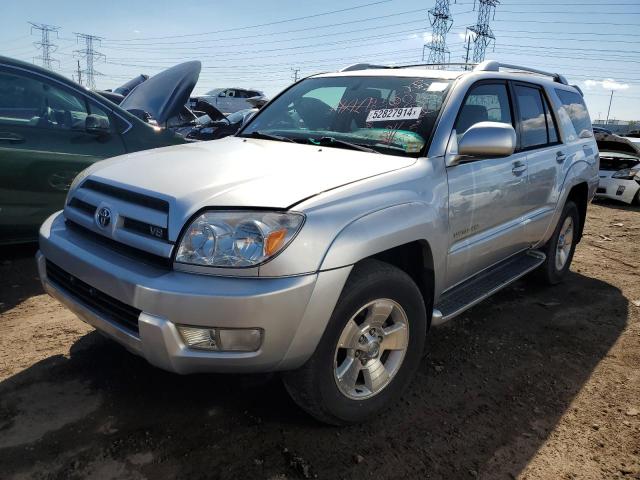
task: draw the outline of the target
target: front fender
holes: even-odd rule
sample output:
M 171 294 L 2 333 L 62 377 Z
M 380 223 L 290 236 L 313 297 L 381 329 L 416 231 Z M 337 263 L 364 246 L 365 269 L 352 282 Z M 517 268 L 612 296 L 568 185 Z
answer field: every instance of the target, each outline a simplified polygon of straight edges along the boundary
M 437 208 L 420 202 L 410 202 L 389 207 L 370 213 L 353 221 L 342 229 L 336 236 L 328 248 L 321 263 L 321 270 L 330 270 L 354 264 L 363 259 L 392 248 L 416 241 L 426 242 L 431 249 L 434 273 L 434 292 L 436 296 L 442 291 L 446 261 L 448 219 L 445 204 Z

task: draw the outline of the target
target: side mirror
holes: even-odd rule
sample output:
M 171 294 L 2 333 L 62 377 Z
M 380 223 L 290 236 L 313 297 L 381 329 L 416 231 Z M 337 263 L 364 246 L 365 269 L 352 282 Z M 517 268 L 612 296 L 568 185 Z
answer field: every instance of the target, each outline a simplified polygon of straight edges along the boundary
M 464 160 L 460 157 L 474 157 L 478 158 L 497 157 L 505 157 L 513 154 L 516 147 L 516 134 L 514 128 L 510 125 L 502 123 L 485 121 L 474 124 L 464 133 L 458 142 L 457 155 L 457 160 Z
M 109 120 L 107 117 L 95 115 L 87 115 L 85 122 L 85 131 L 88 133 L 99 136 L 105 136 L 110 135 L 111 132 Z

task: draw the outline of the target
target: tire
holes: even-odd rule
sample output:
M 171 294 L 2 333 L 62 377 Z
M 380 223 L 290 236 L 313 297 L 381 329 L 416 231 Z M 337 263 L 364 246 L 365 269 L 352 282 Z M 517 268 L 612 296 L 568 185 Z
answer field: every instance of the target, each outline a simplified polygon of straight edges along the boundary
M 294 401 L 304 410 L 320 421 L 334 425 L 343 425 L 359 423 L 377 416 L 398 399 L 413 377 L 422 357 L 427 329 L 427 319 L 424 300 L 417 286 L 407 274 L 394 266 L 375 260 L 366 260 L 356 265 L 345 285 L 325 331 L 312 357 L 300 369 L 283 374 L 284 384 Z M 389 315 L 384 322 L 377 326 L 385 315 Z M 380 374 L 380 364 L 384 365 L 384 373 Z
M 547 258 L 543 264 L 535 271 L 537 279 L 543 283 L 550 285 L 555 285 L 561 282 L 564 278 L 569 270 L 576 247 L 577 235 L 580 225 L 580 221 L 578 209 L 576 205 L 573 201 L 567 201 L 564 207 L 557 225 L 551 238 L 543 250 Z M 568 237 L 567 222 L 571 222 L 571 245 L 567 248 L 566 242 Z M 563 248 L 559 249 L 559 241 L 565 243 Z

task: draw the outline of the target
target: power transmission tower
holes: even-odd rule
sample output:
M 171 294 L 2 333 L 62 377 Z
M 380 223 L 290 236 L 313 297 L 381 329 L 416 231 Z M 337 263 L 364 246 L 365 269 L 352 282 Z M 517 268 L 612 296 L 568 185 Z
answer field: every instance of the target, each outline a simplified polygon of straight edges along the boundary
M 425 61 L 425 52 L 428 48 L 429 52 L 427 63 L 439 65 L 437 68 L 443 69 L 445 64 L 449 62 L 449 51 L 446 44 L 446 37 L 452 26 L 453 22 L 452 16 L 450 12 L 450 0 L 436 0 L 435 7 L 429 10 L 429 18 L 432 28 L 432 36 L 431 41 L 423 46 L 422 60 Z
M 492 13 L 495 15 L 495 8 L 500 3 L 499 0 L 479 0 L 479 6 L 477 24 L 468 28 L 469 31 L 473 32 L 474 36 L 473 43 L 473 52 L 472 63 L 478 63 L 484 61 L 486 49 L 491 42 L 495 41 L 495 37 L 489 25 Z M 467 49 L 467 64 L 469 59 L 470 42 L 468 42 Z M 475 2 L 474 7 L 475 10 Z
M 298 75 L 300 71 L 300 68 L 291 68 L 292 74 L 292 76 L 294 83 L 298 81 Z
M 31 34 L 35 30 L 39 31 L 41 35 L 41 38 L 39 42 L 34 42 L 35 48 L 41 49 L 42 54 L 34 58 L 34 64 L 36 60 L 40 60 L 43 67 L 52 70 L 52 62 L 59 62 L 50 55 L 57 50 L 57 45 L 51 43 L 50 34 L 55 33 L 57 38 L 60 27 L 54 26 L 52 25 L 29 22 L 31 26 Z
M 86 68 L 80 72 L 84 73 L 85 79 L 85 86 L 90 89 L 95 89 L 95 76 L 102 75 L 102 74 L 94 69 L 94 64 L 96 59 L 102 58 L 106 60 L 106 56 L 94 49 L 95 44 L 99 44 L 102 39 L 102 37 L 87 34 L 75 33 L 77 38 L 77 42 L 83 41 L 85 45 L 85 48 L 74 52 L 84 58 L 86 62 Z

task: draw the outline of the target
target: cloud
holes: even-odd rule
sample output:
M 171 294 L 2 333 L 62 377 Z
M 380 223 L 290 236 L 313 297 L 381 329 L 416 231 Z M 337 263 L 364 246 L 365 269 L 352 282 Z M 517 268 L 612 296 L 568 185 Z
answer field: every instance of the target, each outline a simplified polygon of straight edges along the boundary
M 607 78 L 609 79 L 597 80 L 592 80 L 590 79 L 583 82 L 584 85 L 587 90 L 594 88 L 602 88 L 609 91 L 614 90 L 625 90 L 631 87 L 629 84 L 623 83 L 618 82 L 613 79 Z

